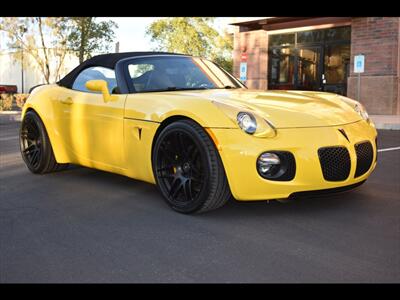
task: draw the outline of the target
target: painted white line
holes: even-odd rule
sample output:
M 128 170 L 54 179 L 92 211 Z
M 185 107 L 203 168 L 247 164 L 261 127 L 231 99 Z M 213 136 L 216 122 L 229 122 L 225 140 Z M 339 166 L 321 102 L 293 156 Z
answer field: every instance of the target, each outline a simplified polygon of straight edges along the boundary
M 10 136 L 12 137 L 8 137 L 0 138 L 0 141 L 6 141 L 15 139 L 19 139 L 19 137 L 17 136 Z
M 400 150 L 400 147 L 391 147 L 393 148 L 378 149 L 378 152 L 392 151 L 396 150 Z

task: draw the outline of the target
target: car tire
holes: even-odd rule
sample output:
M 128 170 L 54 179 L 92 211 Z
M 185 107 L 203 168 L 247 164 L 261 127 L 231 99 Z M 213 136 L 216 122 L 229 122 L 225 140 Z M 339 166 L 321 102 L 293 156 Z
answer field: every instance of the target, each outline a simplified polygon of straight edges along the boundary
M 162 195 L 171 208 L 178 212 L 187 214 L 192 213 L 200 213 L 212 210 L 221 207 L 232 197 L 231 193 L 223 165 L 218 152 L 213 142 L 205 130 L 198 124 L 191 120 L 181 120 L 170 124 L 162 130 L 154 144 L 152 158 L 153 170 L 156 183 Z
M 21 123 L 19 136 L 20 140 L 20 149 L 22 157 L 29 170 L 33 173 L 38 174 L 42 174 L 51 172 L 60 171 L 68 167 L 68 164 L 57 164 L 53 151 L 47 132 L 43 123 L 38 115 L 33 111 L 28 111 L 25 115 Z

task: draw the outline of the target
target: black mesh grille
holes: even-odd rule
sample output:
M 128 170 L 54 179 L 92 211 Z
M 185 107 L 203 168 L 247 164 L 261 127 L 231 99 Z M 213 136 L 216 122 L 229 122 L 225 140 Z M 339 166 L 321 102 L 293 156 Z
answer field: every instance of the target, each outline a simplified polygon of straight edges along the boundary
M 364 174 L 370 169 L 373 159 L 373 148 L 370 142 L 366 141 L 368 142 L 365 142 L 359 143 L 355 145 L 355 149 L 357 157 L 357 164 L 356 168 L 355 177 L 358 177 Z
M 318 153 L 323 174 L 325 180 L 330 181 L 342 181 L 348 178 L 350 171 L 351 164 L 350 160 L 350 156 L 348 150 L 344 147 L 337 146 L 335 147 L 326 147 L 318 149 Z

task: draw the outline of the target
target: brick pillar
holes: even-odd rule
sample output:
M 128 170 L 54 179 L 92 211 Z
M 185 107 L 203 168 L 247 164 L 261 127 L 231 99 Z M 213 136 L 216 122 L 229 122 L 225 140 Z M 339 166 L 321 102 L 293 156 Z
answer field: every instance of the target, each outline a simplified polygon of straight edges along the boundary
M 239 27 L 236 27 L 234 34 L 233 66 L 233 72 L 235 77 L 239 78 L 240 74 L 239 67 L 240 69 L 241 56 L 242 52 L 246 52 L 248 56 L 247 63 L 247 79 L 246 84 L 249 88 L 266 90 L 268 85 L 267 83 L 268 55 L 268 38 L 267 31 L 263 30 L 250 31 L 241 33 Z
M 354 66 L 354 56 L 361 53 L 365 55 L 365 72 L 361 74 L 361 95 L 360 100 L 366 107 L 370 114 L 400 114 L 399 83 L 400 61 L 399 63 L 400 43 L 400 18 L 396 17 L 366 17 L 362 18 L 353 18 L 352 20 L 350 77 L 348 79 L 348 96 L 352 98 L 356 99 L 357 95 L 357 74 L 353 74 Z

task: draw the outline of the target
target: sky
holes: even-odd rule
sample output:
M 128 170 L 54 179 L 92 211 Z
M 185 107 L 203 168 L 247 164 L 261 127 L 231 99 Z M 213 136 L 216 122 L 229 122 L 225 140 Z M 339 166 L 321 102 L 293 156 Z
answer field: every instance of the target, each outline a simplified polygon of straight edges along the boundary
M 118 24 L 118 29 L 115 30 L 116 36 L 115 40 L 120 42 L 119 48 L 120 52 L 137 51 L 147 51 L 152 50 L 157 44 L 152 43 L 149 37 L 145 35 L 146 28 L 153 22 L 159 19 L 162 19 L 162 17 L 119 17 L 109 18 L 103 17 L 101 18 L 97 18 L 98 21 L 108 20 L 112 20 Z M 232 22 L 232 17 L 216 17 L 214 24 L 216 29 L 221 32 L 226 28 L 231 27 L 228 23 Z

